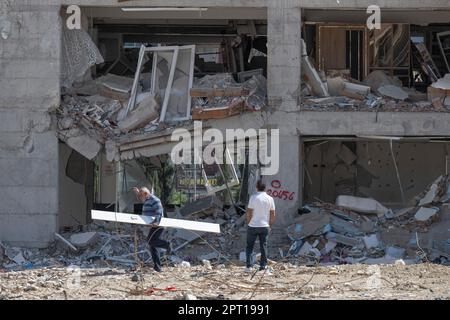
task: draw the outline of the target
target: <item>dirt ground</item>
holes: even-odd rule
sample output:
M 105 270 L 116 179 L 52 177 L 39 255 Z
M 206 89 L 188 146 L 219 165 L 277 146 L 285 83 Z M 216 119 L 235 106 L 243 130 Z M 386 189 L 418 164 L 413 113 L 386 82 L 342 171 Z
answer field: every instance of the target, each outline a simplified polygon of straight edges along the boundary
M 295 266 L 289 263 L 278 263 L 273 266 L 273 275 L 268 275 L 263 272 L 257 272 L 247 275 L 240 266 L 211 266 L 173 267 L 165 268 L 164 273 L 156 273 L 150 268 L 143 268 L 137 271 L 112 268 L 80 269 L 57 268 L 17 271 L 0 270 L 0 300 L 15 299 L 19 300 L 38 299 L 58 300 L 101 299 L 117 299 L 121 300 L 150 299 L 167 300 L 196 298 L 200 300 L 244 300 L 261 299 L 265 300 L 308 299 L 450 299 L 450 267 L 433 264 L 401 265 L 351 265 L 308 267 L 304 266 Z

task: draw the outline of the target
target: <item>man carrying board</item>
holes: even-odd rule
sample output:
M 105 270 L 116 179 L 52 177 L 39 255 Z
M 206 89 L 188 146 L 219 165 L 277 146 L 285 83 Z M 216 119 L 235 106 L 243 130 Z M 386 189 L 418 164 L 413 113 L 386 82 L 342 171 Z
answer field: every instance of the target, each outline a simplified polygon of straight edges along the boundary
M 147 216 L 154 217 L 154 221 L 151 227 L 148 237 L 148 242 L 154 264 L 154 270 L 158 272 L 162 271 L 159 248 L 166 249 L 167 254 L 170 254 L 172 250 L 171 245 L 168 241 L 161 239 L 165 229 L 159 226 L 164 214 L 164 210 L 160 199 L 154 195 L 152 193 L 149 189 L 145 187 L 139 188 L 136 187 L 132 189 L 138 200 L 143 203 L 142 215 Z

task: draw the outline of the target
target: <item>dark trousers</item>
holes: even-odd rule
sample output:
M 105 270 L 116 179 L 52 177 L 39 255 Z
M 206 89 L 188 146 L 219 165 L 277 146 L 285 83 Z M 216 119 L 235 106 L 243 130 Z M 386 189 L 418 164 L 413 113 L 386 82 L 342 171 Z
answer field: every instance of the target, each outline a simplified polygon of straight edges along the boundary
M 163 235 L 164 229 L 162 228 L 151 228 L 148 237 L 148 242 L 153 262 L 154 262 L 154 269 L 158 271 L 161 271 L 161 266 L 160 253 L 158 249 L 159 248 L 169 249 L 169 245 L 170 245 L 168 241 L 161 239 L 162 235 Z
M 269 232 L 269 228 L 264 227 L 258 228 L 252 227 L 248 227 L 247 236 L 247 248 L 246 253 L 247 267 L 252 268 L 252 260 L 251 260 L 255 243 L 257 238 L 259 238 L 260 245 L 261 257 L 260 264 L 261 268 L 265 268 L 267 265 L 267 243 Z

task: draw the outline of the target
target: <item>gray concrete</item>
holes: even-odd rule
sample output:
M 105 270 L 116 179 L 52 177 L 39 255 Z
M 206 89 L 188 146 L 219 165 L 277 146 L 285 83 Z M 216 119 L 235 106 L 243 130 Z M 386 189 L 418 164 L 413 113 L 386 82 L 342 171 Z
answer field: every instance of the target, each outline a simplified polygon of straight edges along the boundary
M 236 13 L 239 8 L 267 8 L 265 13 L 261 10 L 255 11 L 255 18 L 268 18 L 268 87 L 271 112 L 250 114 L 212 123 L 221 129 L 237 127 L 246 128 L 280 128 L 280 141 L 281 167 L 278 174 L 267 178 L 269 186 L 274 179 L 282 182 L 282 189 L 296 193 L 292 200 L 277 199 L 280 226 L 287 224 L 301 202 L 301 151 L 300 136 L 305 135 L 409 135 L 413 136 L 430 135 L 450 135 L 450 114 L 430 113 L 298 112 L 301 71 L 300 43 L 301 37 L 301 8 L 364 9 L 375 3 L 386 9 L 428 9 L 439 8 L 448 10 L 450 2 L 441 0 L 419 1 L 415 0 L 405 1 L 341 0 L 339 4 L 334 0 L 311 1 L 301 0 L 145 0 L 120 3 L 114 0 L 17 0 L 9 7 L 4 0 L 0 5 L 0 15 L 8 17 L 14 26 L 8 40 L 0 39 L 0 201 L 0 241 L 23 246 L 47 246 L 58 227 L 59 190 L 58 177 L 58 142 L 49 112 L 59 104 L 60 36 L 59 5 L 106 6 L 110 7 L 133 6 L 204 6 L 218 9 L 229 7 L 228 18 L 239 17 Z M 139 151 L 141 155 L 150 156 L 171 146 L 169 144 Z
M 48 112 L 59 104 L 59 61 L 60 41 L 59 18 L 56 6 L 43 6 L 23 7 L 20 11 L 7 9 L 4 2 L 0 6 L 0 14 L 7 14 L 13 25 L 10 37 L 6 40 L 0 39 L 0 204 L 0 240 L 14 245 L 40 247 L 44 247 L 53 239 L 53 234 L 57 229 L 58 199 L 58 144 L 55 132 L 51 127 L 51 119 Z
M 450 113 L 422 112 L 325 112 L 303 111 L 298 114 L 298 128 L 301 135 L 315 136 L 338 135 L 342 136 L 349 135 L 375 135 L 398 136 L 450 136 Z

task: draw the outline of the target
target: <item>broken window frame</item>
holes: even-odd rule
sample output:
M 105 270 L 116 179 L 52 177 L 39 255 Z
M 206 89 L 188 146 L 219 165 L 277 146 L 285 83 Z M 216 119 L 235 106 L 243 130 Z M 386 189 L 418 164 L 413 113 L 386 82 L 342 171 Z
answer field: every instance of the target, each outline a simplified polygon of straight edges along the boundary
M 189 81 L 187 90 L 189 93 L 193 86 L 194 78 L 195 57 L 196 45 L 180 46 L 169 46 L 147 47 L 142 45 L 140 50 L 138 63 L 130 98 L 127 108 L 126 113 L 127 114 L 133 109 L 136 104 L 136 100 L 138 88 L 138 84 L 144 63 L 145 54 L 149 52 L 153 52 L 153 60 L 151 80 L 151 87 L 150 92 L 155 95 L 156 91 L 155 85 L 156 81 L 156 73 L 158 58 L 158 52 L 173 52 L 172 60 L 169 61 L 170 67 L 170 72 L 164 96 L 164 101 L 161 110 L 159 122 L 164 122 L 165 120 L 170 99 L 180 50 L 181 51 L 186 50 L 191 50 L 191 60 L 189 74 Z M 191 116 L 192 99 L 188 95 L 188 99 L 186 107 L 186 117 L 178 117 L 171 120 L 173 121 L 181 121 L 190 120 Z
M 225 148 L 225 150 L 226 164 L 230 166 L 231 168 L 232 179 L 228 183 L 228 181 L 223 185 L 215 187 L 212 187 L 208 182 L 208 177 L 205 171 L 203 165 L 202 168 L 202 174 L 205 181 L 205 186 L 207 190 L 207 194 L 210 195 L 214 195 L 214 194 L 219 192 L 239 185 L 240 181 L 237 173 L 236 168 L 228 148 Z M 215 156 L 215 163 L 219 166 L 217 158 Z M 219 171 L 223 174 L 221 167 Z M 227 178 L 223 176 L 224 180 Z
M 450 72 L 450 67 L 449 62 L 447 57 L 450 53 L 448 53 L 446 54 L 445 50 L 449 50 L 450 48 L 444 48 L 441 39 L 441 37 L 449 37 L 450 35 L 450 31 L 446 31 L 446 32 L 437 33 L 436 35 L 440 49 L 442 56 L 447 68 L 448 72 Z

